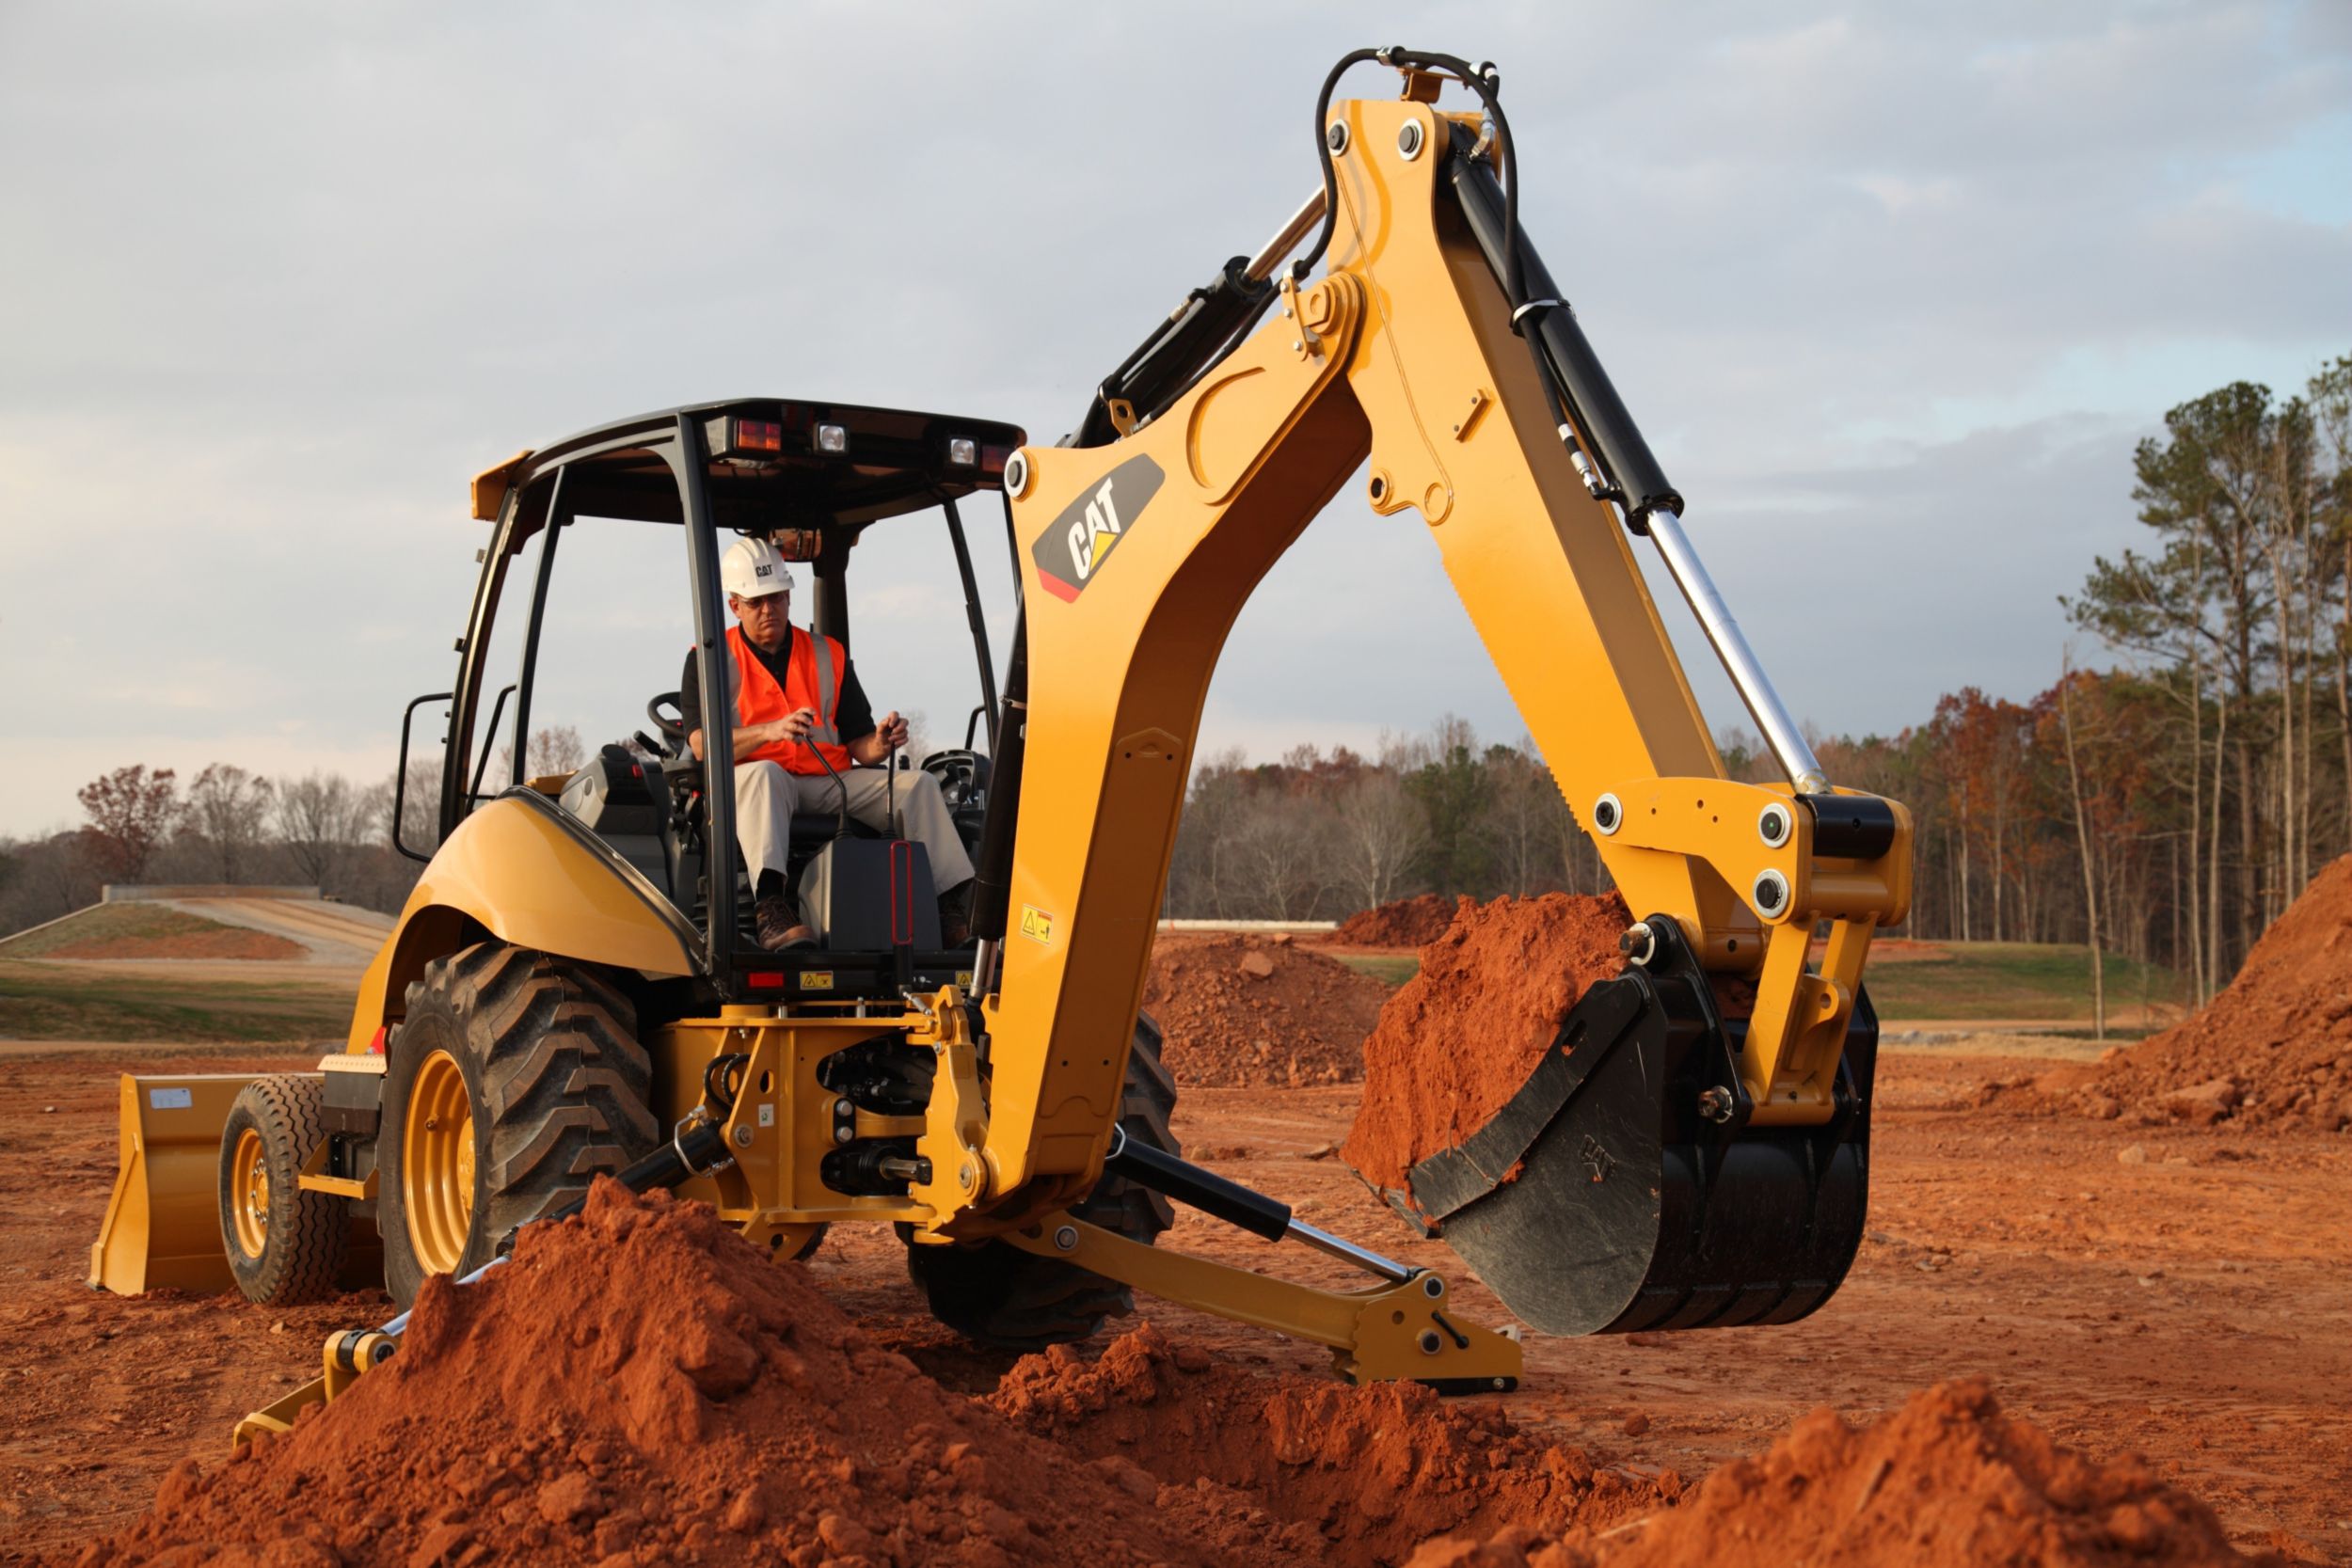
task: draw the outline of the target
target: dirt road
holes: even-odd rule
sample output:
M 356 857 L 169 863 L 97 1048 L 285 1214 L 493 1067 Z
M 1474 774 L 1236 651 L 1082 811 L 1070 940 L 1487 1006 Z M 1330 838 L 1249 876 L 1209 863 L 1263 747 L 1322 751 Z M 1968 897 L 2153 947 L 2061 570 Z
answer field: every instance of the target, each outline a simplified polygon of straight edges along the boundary
M 2352 1562 L 2352 1243 L 2342 1197 L 2352 1186 L 2352 1137 L 2163 1132 L 1975 1108 L 1982 1085 L 2033 1071 L 2044 1062 L 1913 1052 L 1890 1054 L 1883 1069 L 1871 1236 L 1851 1280 L 1824 1314 L 1794 1327 L 1686 1336 L 1530 1341 L 1528 1386 L 1509 1399 L 1513 1417 L 1620 1465 L 1697 1475 L 1725 1457 L 1758 1450 L 1818 1404 L 1874 1415 L 1939 1377 L 1989 1374 L 2008 1407 L 2098 1456 L 2137 1449 L 2218 1510 L 2242 1544 L 2267 1544 L 2307 1560 Z M 231 1299 L 113 1299 L 80 1283 L 113 1171 L 113 1063 L 18 1056 L 0 1076 L 0 1189 L 11 1195 L 0 1267 L 0 1394 L 11 1415 L 0 1442 L 0 1560 L 55 1560 L 144 1507 L 163 1471 L 182 1455 L 220 1453 L 230 1420 L 313 1370 L 324 1332 L 382 1315 L 377 1298 L 271 1314 Z M 1191 1153 L 1228 1174 L 1293 1200 L 1313 1223 L 1442 1269 L 1454 1264 L 1440 1245 L 1413 1243 L 1328 1151 L 1348 1129 L 1355 1088 L 1209 1090 L 1188 1096 L 1177 1123 Z M 964 1348 L 925 1317 L 886 1232 L 834 1235 L 812 1266 L 829 1293 L 953 1387 L 990 1388 L 1009 1359 Z M 1170 1243 L 1330 1284 L 1353 1283 L 1340 1266 L 1309 1252 L 1272 1247 L 1186 1213 Z M 1146 1304 L 1159 1325 L 1242 1363 L 1311 1369 L 1319 1354 L 1176 1308 Z M 175 1066 L 305 1067 L 310 1056 L 179 1056 Z M 1500 1322 L 1492 1298 L 1466 1284 L 1464 1305 Z

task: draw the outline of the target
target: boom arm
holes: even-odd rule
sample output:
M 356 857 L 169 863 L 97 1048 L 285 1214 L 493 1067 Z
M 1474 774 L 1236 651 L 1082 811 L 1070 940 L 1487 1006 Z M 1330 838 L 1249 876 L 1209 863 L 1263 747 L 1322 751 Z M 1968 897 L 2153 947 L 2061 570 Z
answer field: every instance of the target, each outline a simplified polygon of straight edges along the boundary
M 1099 1169 L 1165 886 L 1205 692 L 1231 622 L 1266 570 L 1368 456 L 1371 510 L 1417 513 L 1543 755 L 1636 915 L 1668 915 L 1707 968 L 1755 974 L 1760 990 L 1738 1072 L 1755 1124 L 1820 1125 L 1835 1116 L 1837 1062 L 1873 927 L 1900 920 L 1909 898 L 1909 821 L 1899 805 L 1825 787 L 1816 776 L 1768 789 L 1729 782 L 1611 499 L 1595 495 L 1571 434 L 1605 458 L 1616 431 L 1569 386 L 1565 425 L 1481 239 L 1478 202 L 1494 190 L 1486 147 L 1431 106 L 1428 78 L 1410 77 L 1405 102 L 1345 102 L 1329 119 L 1338 209 L 1326 277 L 1310 287 L 1283 277 L 1277 312 L 1158 415 L 1104 445 L 1023 451 L 1008 471 L 1026 603 L 1026 724 L 999 982 L 986 1004 L 993 1078 L 981 1207 L 1027 1212 L 1080 1195 Z M 1677 496 L 1627 501 L 1631 525 L 1664 524 L 1681 550 Z M 1744 692 L 1784 721 L 1742 643 L 1724 650 Z M 1815 920 L 1834 923 L 1820 974 L 1805 973 Z M 1549 279 L 1522 249 L 1521 284 Z

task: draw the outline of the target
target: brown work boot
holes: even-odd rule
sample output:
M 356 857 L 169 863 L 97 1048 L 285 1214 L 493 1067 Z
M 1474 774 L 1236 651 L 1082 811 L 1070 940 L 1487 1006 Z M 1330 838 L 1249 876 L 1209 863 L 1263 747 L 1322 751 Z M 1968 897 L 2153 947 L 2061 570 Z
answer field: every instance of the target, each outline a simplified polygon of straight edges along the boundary
M 801 920 L 791 901 L 781 894 L 758 899 L 755 905 L 756 941 L 762 949 L 775 951 L 811 946 L 816 941 L 814 929 Z

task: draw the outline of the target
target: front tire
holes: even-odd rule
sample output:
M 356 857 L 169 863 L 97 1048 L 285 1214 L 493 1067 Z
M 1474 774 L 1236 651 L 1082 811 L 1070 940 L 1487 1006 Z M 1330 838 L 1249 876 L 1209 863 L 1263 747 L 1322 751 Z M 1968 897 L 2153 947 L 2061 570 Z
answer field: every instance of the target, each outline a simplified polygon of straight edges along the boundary
M 933 1316 L 969 1339 L 994 1348 L 1029 1352 L 1092 1338 L 1106 1319 L 1134 1311 L 1130 1288 L 1059 1259 L 1041 1257 L 998 1241 L 970 1248 L 910 1245 L 907 1258 L 910 1275 L 924 1291 Z M 1152 1019 L 1139 1014 L 1126 1074 L 1120 1124 L 1130 1139 L 1174 1155 L 1182 1151 L 1169 1125 L 1177 1096 L 1172 1076 L 1161 1060 L 1162 1035 Z M 1106 1174 L 1084 1201 L 1069 1211 L 1075 1216 L 1148 1245 L 1173 1224 L 1173 1211 L 1167 1197 Z
M 531 950 L 485 942 L 431 963 L 408 990 L 406 1017 L 387 1037 L 388 1069 L 377 1159 L 386 1289 L 405 1307 L 431 1274 L 464 1275 L 487 1262 L 513 1229 L 584 1195 L 596 1173 L 615 1173 L 653 1149 L 660 1136 L 650 1107 L 652 1064 L 636 1037 L 635 1011 L 628 996 L 596 968 Z
M 228 1263 L 240 1291 L 250 1302 L 272 1307 L 322 1301 L 332 1296 L 345 1259 L 349 1226 L 342 1199 L 299 1189 L 298 1179 L 304 1161 L 325 1137 L 322 1078 L 313 1075 L 286 1074 L 258 1077 L 238 1095 L 223 1129 L 218 1176 L 219 1215 Z

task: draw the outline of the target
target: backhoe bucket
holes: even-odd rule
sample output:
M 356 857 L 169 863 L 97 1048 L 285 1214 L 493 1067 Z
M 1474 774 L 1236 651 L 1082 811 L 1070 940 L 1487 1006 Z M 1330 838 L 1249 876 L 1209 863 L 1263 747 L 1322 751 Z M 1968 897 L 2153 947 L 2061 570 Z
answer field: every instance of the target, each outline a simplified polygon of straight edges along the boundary
M 1722 1020 L 1709 986 L 1670 918 L 1649 921 L 1656 939 L 1649 965 L 1591 987 L 1565 1021 L 1554 1047 L 1501 1113 L 1465 1142 L 1412 1167 L 1410 1203 L 1388 1194 L 1401 1213 L 1446 1242 L 1518 1318 L 1542 1332 L 1562 1335 L 1778 1323 L 1800 1320 L 1823 1304 L 1842 1282 L 1863 1234 L 1867 1194 L 1867 1142 L 1878 1026 L 1867 996 L 1858 996 L 1845 1044 L 1832 1120 L 1820 1128 L 1747 1128 L 1750 1104 L 1734 1068 L 1746 1025 Z M 1703 1113 L 1702 1094 L 1729 1085 L 1735 1108 L 1721 1123 Z
M 121 1076 L 119 1173 L 99 1238 L 91 1249 L 89 1286 L 129 1295 L 164 1286 L 210 1293 L 235 1289 L 221 1231 L 218 1207 L 220 1138 L 234 1101 L 257 1074 L 138 1077 Z

